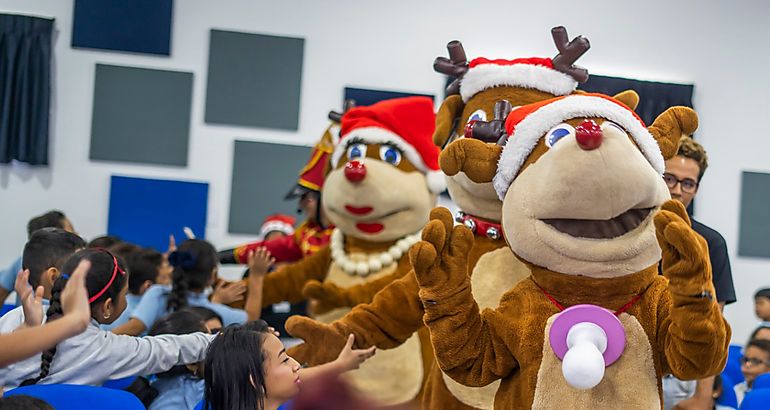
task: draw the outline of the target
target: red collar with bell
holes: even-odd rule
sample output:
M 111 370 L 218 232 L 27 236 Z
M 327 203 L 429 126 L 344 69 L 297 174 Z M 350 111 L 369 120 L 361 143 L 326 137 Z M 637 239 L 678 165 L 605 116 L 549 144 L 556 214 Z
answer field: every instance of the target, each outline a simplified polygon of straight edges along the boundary
M 488 221 L 466 213 L 459 210 L 455 218 L 456 221 L 464 225 L 468 228 L 476 235 L 486 237 L 493 240 L 499 240 L 503 238 L 502 233 L 502 228 L 500 224 Z

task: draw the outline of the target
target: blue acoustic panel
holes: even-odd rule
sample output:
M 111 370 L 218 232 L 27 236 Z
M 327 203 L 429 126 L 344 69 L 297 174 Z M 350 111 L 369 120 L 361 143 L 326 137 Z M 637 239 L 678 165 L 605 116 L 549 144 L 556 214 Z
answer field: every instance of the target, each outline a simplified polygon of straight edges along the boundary
M 203 238 L 205 234 L 207 211 L 208 183 L 204 183 L 140 178 L 121 176 L 111 176 L 108 234 L 118 236 L 124 240 L 143 246 L 151 247 L 162 252 L 167 249 L 169 235 L 173 234 L 179 243 L 185 238 L 183 227 L 190 227 L 197 237 Z
M 745 256 L 770 258 L 770 242 L 768 238 L 770 231 L 770 214 L 767 209 L 770 202 L 770 173 L 743 172 L 741 188 L 740 223 L 738 255 Z
M 95 78 L 90 151 L 89 159 L 98 160 L 145 163 L 179 166 L 187 165 L 193 74 L 188 72 L 171 71 L 97 64 Z
M 171 27 L 173 6 L 173 0 L 134 0 L 126 1 L 104 0 L 75 0 L 72 39 L 72 47 L 89 48 L 166 55 L 170 54 Z
M 345 87 L 343 102 L 350 99 L 354 100 L 357 106 L 367 106 L 385 100 L 413 96 L 424 96 L 435 100 L 435 96 L 428 94 L 410 93 L 390 91 L 359 88 L 349 87 Z
M 304 39 L 238 32 L 211 30 L 210 39 L 205 121 L 209 123 L 271 128 L 297 131 L 299 115 L 301 79 L 304 47 Z

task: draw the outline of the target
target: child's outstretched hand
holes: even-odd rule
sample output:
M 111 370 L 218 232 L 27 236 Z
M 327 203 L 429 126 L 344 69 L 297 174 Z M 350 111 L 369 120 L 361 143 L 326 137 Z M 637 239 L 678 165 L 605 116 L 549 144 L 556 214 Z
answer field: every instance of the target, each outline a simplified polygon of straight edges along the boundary
M 346 343 L 335 362 L 339 370 L 343 372 L 358 369 L 363 362 L 375 355 L 376 346 L 365 349 L 353 349 L 353 345 L 355 340 L 355 335 L 350 334 Z
M 212 294 L 211 301 L 213 303 L 223 304 L 227 305 L 234 302 L 239 301 L 244 299 L 248 287 L 241 281 L 235 282 L 231 282 L 220 280 L 218 284 L 216 285 Z
M 91 266 L 90 260 L 81 260 L 77 267 L 70 277 L 62 292 L 60 297 L 62 309 L 64 315 L 61 319 L 69 319 L 72 323 L 73 334 L 77 334 L 85 330 L 89 323 L 91 318 L 90 306 L 88 300 L 88 294 L 85 283 L 86 276 Z
M 275 263 L 275 258 L 273 258 L 267 248 L 263 247 L 259 247 L 249 253 L 247 261 L 249 269 L 249 275 L 259 275 L 257 276 L 265 275 L 270 267 Z
M 42 302 L 44 291 L 43 286 L 39 286 L 34 291 L 28 280 L 30 274 L 29 270 L 23 270 L 18 273 L 15 283 L 15 290 L 22 306 L 23 311 L 25 318 L 24 324 L 29 327 L 38 326 L 42 324 L 44 313 Z

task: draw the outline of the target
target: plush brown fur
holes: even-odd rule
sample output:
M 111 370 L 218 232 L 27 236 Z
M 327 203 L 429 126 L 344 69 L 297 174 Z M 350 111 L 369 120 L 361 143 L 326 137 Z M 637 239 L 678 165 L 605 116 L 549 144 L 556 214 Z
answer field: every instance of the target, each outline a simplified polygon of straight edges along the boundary
M 692 230 L 686 212 L 680 203 L 668 200 L 654 216 L 654 229 L 662 256 L 663 276 L 658 276 L 655 260 L 635 272 L 619 272 L 614 275 L 582 276 L 568 264 L 564 266 L 569 273 L 557 272 L 526 261 L 532 271 L 531 278 L 523 281 L 506 293 L 497 308 L 480 311 L 469 275 L 467 254 L 474 245 L 474 237 L 465 226 L 454 226 L 451 215 L 443 209 L 434 210 L 430 222 L 423 231 L 423 241 L 410 249 L 410 257 L 425 308 L 425 316 L 440 368 L 455 380 L 469 386 L 484 386 L 497 380 L 501 382 L 495 401 L 495 409 L 608 408 L 661 408 L 661 376 L 668 373 L 683 379 L 695 379 L 717 374 L 724 365 L 731 332 L 714 300 L 697 296 L 708 290 L 714 296 L 706 242 Z M 564 383 L 559 363 L 550 352 L 546 329 L 558 310 L 542 292 L 542 287 L 565 307 L 585 303 L 596 304 L 615 311 L 637 295 L 643 295 L 621 318 L 629 338 L 623 358 L 608 368 L 603 380 L 595 389 L 578 391 Z M 661 115 L 650 128 L 666 158 L 676 151 L 670 145 L 683 131 L 697 126 L 697 118 L 691 109 L 674 108 Z M 531 167 L 550 154 L 538 145 L 525 164 Z M 510 189 L 504 203 L 503 219 L 511 217 L 505 206 L 512 196 Z M 519 172 L 541 172 L 535 168 Z M 594 201 L 604 201 L 606 197 L 598 196 Z M 571 189 L 586 189 L 578 184 Z M 557 168 L 563 161 L 552 162 Z M 506 235 L 522 233 L 506 231 Z M 601 263 L 594 267 L 601 272 Z M 661 178 L 652 173 L 650 178 Z

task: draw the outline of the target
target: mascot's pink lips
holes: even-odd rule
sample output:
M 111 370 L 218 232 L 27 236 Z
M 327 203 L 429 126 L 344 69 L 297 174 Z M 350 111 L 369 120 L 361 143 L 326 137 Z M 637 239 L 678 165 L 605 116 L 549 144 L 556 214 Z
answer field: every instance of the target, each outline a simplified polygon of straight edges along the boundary
M 345 205 L 345 209 L 351 214 L 360 216 L 369 214 L 373 211 L 373 207 L 368 206 L 356 207 L 352 205 Z
M 357 229 L 363 232 L 373 234 L 380 232 L 384 229 L 384 225 L 380 223 L 357 223 L 356 226 Z
M 607 220 L 565 219 L 561 218 L 547 219 L 541 221 L 561 232 L 577 238 L 602 239 L 612 239 L 623 235 L 638 227 L 648 216 L 654 208 L 646 208 L 642 209 L 631 209 L 614 218 Z

